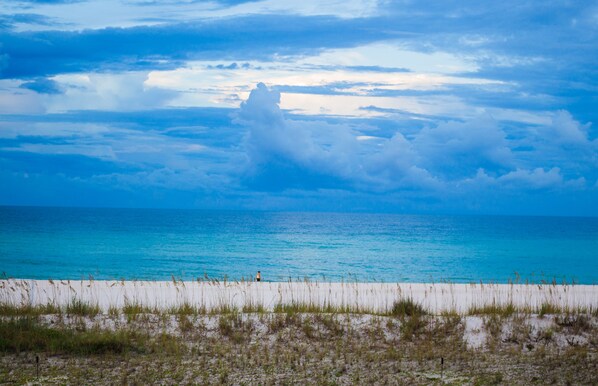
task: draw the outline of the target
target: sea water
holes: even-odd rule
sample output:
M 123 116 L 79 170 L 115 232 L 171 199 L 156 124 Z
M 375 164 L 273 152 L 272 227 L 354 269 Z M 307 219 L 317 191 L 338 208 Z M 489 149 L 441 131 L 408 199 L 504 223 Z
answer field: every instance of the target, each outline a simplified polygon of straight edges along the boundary
M 20 207 L 0 207 L 0 271 L 7 277 L 45 279 L 139 279 L 168 280 L 173 277 L 189 280 L 204 277 L 234 280 L 251 278 L 259 269 L 265 281 L 298 280 L 405 282 L 467 282 L 550 281 L 598 284 L 598 218 L 479 216 L 417 215 L 348 213 L 289 213 L 148 209 L 111 209 Z

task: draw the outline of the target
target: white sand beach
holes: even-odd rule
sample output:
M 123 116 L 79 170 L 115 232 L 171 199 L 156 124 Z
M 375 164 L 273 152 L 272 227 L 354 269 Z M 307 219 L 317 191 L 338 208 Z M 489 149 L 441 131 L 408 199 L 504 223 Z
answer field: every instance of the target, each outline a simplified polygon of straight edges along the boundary
M 430 312 L 439 313 L 446 311 L 465 313 L 473 307 L 511 304 L 520 309 L 537 310 L 543 303 L 549 303 L 562 309 L 598 309 L 598 286 L 591 285 L 535 284 L 479 284 L 415 283 L 264 282 L 180 281 L 112 281 L 90 280 L 39 280 L 9 279 L 0 281 L 0 303 L 18 306 L 52 304 L 58 306 L 65 306 L 74 299 L 97 305 L 103 310 L 133 304 L 156 309 L 166 309 L 187 304 L 209 311 L 224 306 L 241 308 L 245 306 L 262 306 L 269 311 L 279 304 L 303 304 L 318 307 L 342 307 L 369 312 L 386 312 L 399 299 L 410 298 L 419 303 Z

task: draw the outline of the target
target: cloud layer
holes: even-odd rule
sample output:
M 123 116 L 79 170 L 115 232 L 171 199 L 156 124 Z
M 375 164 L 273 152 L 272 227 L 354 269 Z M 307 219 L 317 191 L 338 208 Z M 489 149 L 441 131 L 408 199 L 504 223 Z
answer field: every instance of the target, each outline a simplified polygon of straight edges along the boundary
M 598 95 L 598 6 L 564 1 L 482 4 L 473 1 L 416 3 L 363 1 L 325 2 L 314 0 L 290 4 L 271 1 L 89 1 L 24 1 L 0 3 L 0 184 L 9 187 L 0 193 L 0 204 L 189 207 L 294 210 L 339 210 L 598 215 L 598 134 L 596 130 Z

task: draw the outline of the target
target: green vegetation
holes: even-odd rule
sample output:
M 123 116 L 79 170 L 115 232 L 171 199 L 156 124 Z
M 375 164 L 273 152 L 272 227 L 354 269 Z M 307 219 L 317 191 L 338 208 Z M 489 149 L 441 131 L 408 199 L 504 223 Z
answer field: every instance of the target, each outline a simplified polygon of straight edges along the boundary
M 480 306 L 458 312 L 456 307 L 435 314 L 427 307 L 434 303 L 424 298 L 421 303 L 399 292 L 396 301 L 370 309 L 359 306 L 357 302 L 339 304 L 293 301 L 265 305 L 252 299 L 249 292 L 243 295 L 244 303 L 233 297 L 221 296 L 209 308 L 178 291 L 185 283 L 174 279 L 169 285 L 177 286 L 178 305 L 170 308 L 147 307 L 143 303 L 125 298 L 124 306 L 101 309 L 96 302 L 87 303 L 76 297 L 61 308 L 53 304 L 33 305 L 27 296 L 19 298 L 22 304 L 16 305 L 8 290 L 0 295 L 0 379 L 9 383 L 88 384 L 370 384 L 598 384 L 598 311 L 594 308 L 568 308 L 560 306 L 557 297 L 549 296 L 546 301 L 534 306 L 519 307 L 510 302 L 485 304 L 478 298 Z M 32 358 L 41 357 L 39 379 Z M 290 299 L 303 299 L 302 294 L 291 294 Z
M 0 302 L 0 315 L 5 316 L 34 316 L 52 314 L 58 314 L 62 311 L 57 307 L 51 304 L 31 306 L 32 305 L 19 305 L 1 304 Z
M 148 314 L 153 311 L 147 307 L 143 306 L 142 304 L 137 302 L 133 303 L 126 302 L 122 309 L 122 313 L 126 316 L 129 322 L 136 320 L 140 315 L 144 314 Z M 158 314 L 159 312 L 157 309 L 156 311 Z
M 235 343 L 243 343 L 249 340 L 251 332 L 253 331 L 254 326 L 252 320 L 248 319 L 244 319 L 242 314 L 236 313 L 222 314 L 218 320 L 218 328 L 221 335 L 228 338 Z
M 510 316 L 517 312 L 529 313 L 529 309 L 522 309 L 518 310 L 512 303 L 500 304 L 492 303 L 492 304 L 480 306 L 475 306 L 471 307 L 469 311 L 469 315 L 497 315 L 501 316 L 506 317 Z
M 206 314 L 206 312 L 205 308 L 199 308 L 192 305 L 186 302 L 181 305 L 176 307 L 170 308 L 167 313 L 177 315 L 185 315 L 189 316 L 193 315 Z
M 98 305 L 93 305 L 89 303 L 84 302 L 78 299 L 72 299 L 70 303 L 66 306 L 66 313 L 69 315 L 86 316 L 90 316 L 92 317 L 96 315 L 101 311 Z
M 251 302 L 247 302 L 242 308 L 242 312 L 245 313 L 258 313 L 262 314 L 266 312 L 266 309 L 263 304 L 258 304 Z
M 399 300 L 394 303 L 390 311 L 390 315 L 399 317 L 403 317 L 407 316 L 410 317 L 417 317 L 429 314 L 420 304 L 415 302 L 412 298 L 405 298 Z
M 5 352 L 40 351 L 55 354 L 81 354 L 85 355 L 94 354 L 119 353 L 130 351 L 141 351 L 142 347 L 138 342 L 140 337 L 137 333 L 124 330 L 114 332 L 96 329 L 84 331 L 62 328 L 58 329 L 40 325 L 34 317 L 21 317 L 19 318 L 0 321 L 0 351 Z
M 387 315 L 356 314 L 333 312 L 299 312 L 302 307 L 280 307 L 277 312 L 227 312 L 216 315 L 196 312 L 193 307 L 183 307 L 158 314 L 135 306 L 128 309 L 137 318 L 122 322 L 123 310 L 97 314 L 86 311 L 74 318 L 58 313 L 41 316 L 3 316 L 0 320 L 0 378 L 9 383 L 178 384 L 428 384 L 521 384 L 548 383 L 595 384 L 598 380 L 595 358 L 598 354 L 598 320 L 590 314 L 559 314 L 541 321 L 543 327 L 532 328 L 532 323 L 541 317 L 515 313 L 506 317 L 502 312 L 481 314 L 484 321 L 481 331 L 487 336 L 478 348 L 470 346 L 466 324 L 481 316 L 431 315 L 408 299 L 397 303 L 394 313 Z M 31 359 L 40 356 L 40 379 Z
M 543 316 L 549 314 L 559 314 L 563 312 L 563 311 L 562 307 L 559 307 L 554 304 L 546 302 L 543 302 L 540 307 L 539 311 L 538 312 L 539 316 Z
M 226 314 L 237 313 L 239 312 L 237 307 L 235 306 L 224 303 L 223 303 L 213 308 L 209 311 L 210 316 L 211 315 L 215 315 Z
M 295 302 L 288 304 L 280 303 L 275 305 L 273 309 L 273 313 L 316 313 L 339 314 L 347 314 L 351 313 L 356 314 L 362 314 L 367 313 L 376 314 L 372 311 L 368 311 L 366 308 L 352 307 L 347 305 L 343 306 L 336 306 L 329 304 L 322 305 L 311 303 L 304 303 Z

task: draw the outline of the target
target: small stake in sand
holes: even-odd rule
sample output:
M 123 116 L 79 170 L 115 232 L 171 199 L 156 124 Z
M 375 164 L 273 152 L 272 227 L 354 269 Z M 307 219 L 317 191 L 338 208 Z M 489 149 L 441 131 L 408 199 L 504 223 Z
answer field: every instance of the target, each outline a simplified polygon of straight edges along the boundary
M 262 272 L 258 271 L 256 277 L 256 281 L 259 282 L 261 281 L 261 273 Z
M 36 378 L 40 379 L 39 378 L 39 355 L 36 355 Z
M 441 381 L 443 378 L 443 369 L 444 359 L 445 358 L 441 357 Z

